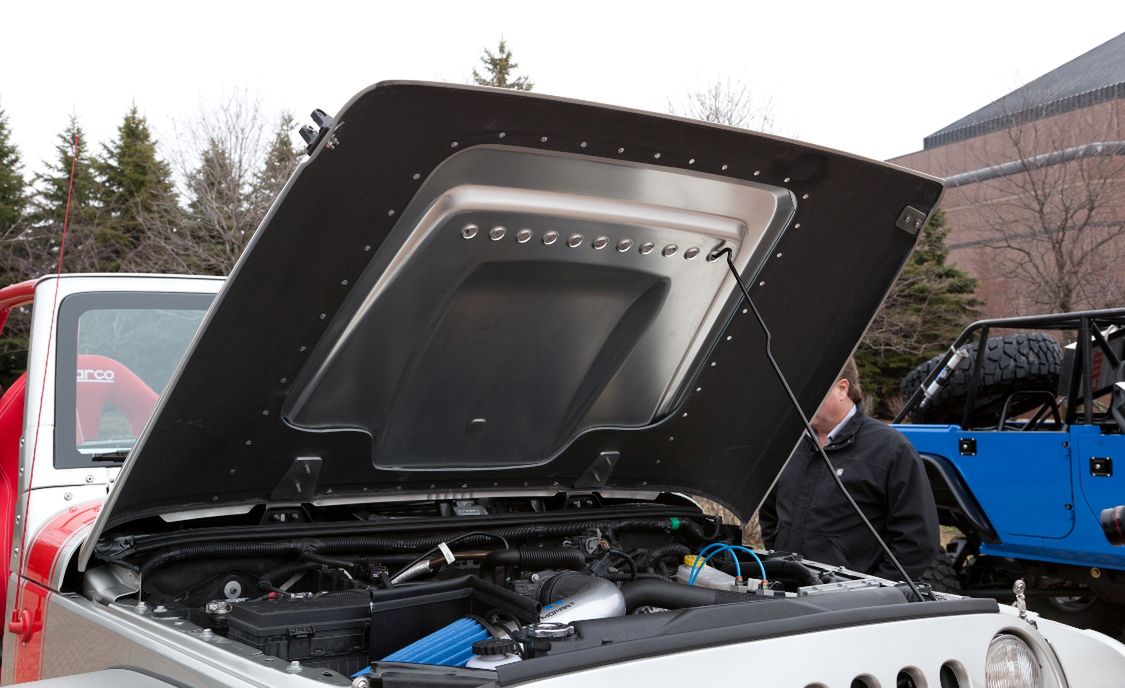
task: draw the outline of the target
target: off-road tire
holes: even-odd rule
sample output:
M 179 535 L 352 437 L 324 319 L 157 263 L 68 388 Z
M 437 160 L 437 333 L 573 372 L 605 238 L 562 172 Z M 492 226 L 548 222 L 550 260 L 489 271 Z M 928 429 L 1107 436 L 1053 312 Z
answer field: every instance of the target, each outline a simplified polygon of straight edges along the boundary
M 941 553 L 921 576 L 919 582 L 927 584 L 933 591 L 958 595 L 962 594 L 963 589 L 956 571 L 948 555 Z
M 980 381 L 970 418 L 970 427 L 988 426 L 997 422 L 1005 400 L 1012 392 L 1042 390 L 1056 395 L 1062 362 L 1062 350 L 1052 337 L 1038 333 L 1018 333 L 991 338 L 987 341 Z M 957 424 L 961 422 L 978 346 L 974 343 L 967 346 L 969 353 L 958 365 L 944 385 L 924 409 L 915 408 L 910 415 L 912 421 L 918 423 L 942 423 Z M 941 360 L 940 355 L 918 366 L 902 379 L 901 390 L 903 399 L 909 398 Z M 1044 399 L 1028 395 L 1015 398 L 1008 415 L 1012 417 L 1039 407 Z

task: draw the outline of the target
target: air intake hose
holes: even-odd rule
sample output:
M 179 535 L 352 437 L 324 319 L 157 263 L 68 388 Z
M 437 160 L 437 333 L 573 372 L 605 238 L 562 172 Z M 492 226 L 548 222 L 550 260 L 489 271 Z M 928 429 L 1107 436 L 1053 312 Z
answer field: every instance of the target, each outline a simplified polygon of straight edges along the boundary
M 573 548 L 532 548 L 527 549 L 501 549 L 491 551 L 481 562 L 480 577 L 503 585 L 508 568 L 516 567 L 526 570 L 559 569 L 576 570 L 584 568 L 586 564 L 586 556 L 580 551 Z
M 624 585 L 622 589 L 626 610 L 630 613 L 639 607 L 652 606 L 667 609 L 678 609 L 738 602 L 750 602 L 768 599 L 748 593 L 718 590 L 690 586 L 665 580 L 651 579 L 644 579 Z

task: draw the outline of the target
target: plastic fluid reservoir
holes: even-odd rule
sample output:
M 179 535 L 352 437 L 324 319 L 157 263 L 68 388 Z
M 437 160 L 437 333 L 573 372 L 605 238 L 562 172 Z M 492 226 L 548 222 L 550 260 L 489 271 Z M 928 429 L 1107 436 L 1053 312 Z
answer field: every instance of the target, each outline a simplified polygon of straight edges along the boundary
M 696 575 L 694 585 L 700 587 L 724 590 L 730 590 L 736 583 L 735 577 L 705 564 L 699 570 Z M 677 581 L 687 584 L 690 579 L 693 565 L 697 562 L 697 555 L 686 555 L 683 563 L 677 568 L 676 577 Z
M 472 646 L 473 656 L 466 664 L 466 668 L 487 669 L 493 669 L 499 666 L 522 660 L 517 653 L 520 644 L 509 638 L 495 638 L 476 642 Z

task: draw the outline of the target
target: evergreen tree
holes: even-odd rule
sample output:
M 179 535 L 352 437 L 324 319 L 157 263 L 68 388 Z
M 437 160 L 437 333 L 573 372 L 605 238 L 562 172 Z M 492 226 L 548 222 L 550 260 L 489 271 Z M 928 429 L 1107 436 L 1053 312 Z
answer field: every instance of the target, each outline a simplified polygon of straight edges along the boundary
M 11 142 L 11 135 L 5 112 L 0 108 L 0 287 L 26 279 L 16 259 L 21 253 L 20 249 L 26 232 L 25 213 L 27 203 L 27 186 L 21 172 L 22 165 L 17 148 Z M 10 315 L 0 335 L 0 394 L 24 370 L 27 350 L 27 332 L 29 315 L 25 309 L 19 309 Z
M 258 223 L 262 220 L 275 198 L 280 192 L 300 162 L 304 154 L 302 150 L 294 146 L 289 134 L 297 124 L 290 113 L 283 113 L 273 139 L 268 150 L 262 167 L 256 175 L 253 193 L 253 201 Z
M 964 327 L 978 316 L 979 301 L 975 298 L 976 280 L 955 266 L 947 264 L 948 252 L 945 241 L 948 234 L 944 214 L 938 211 L 923 230 L 913 253 L 857 349 L 855 355 L 869 411 L 881 416 L 893 416 L 900 381 L 914 367 L 947 348 Z
M 146 121 L 134 104 L 118 129 L 118 139 L 103 147 L 103 158 L 96 164 L 100 182 L 101 202 L 105 211 L 103 225 L 98 234 L 98 241 L 106 255 L 104 269 L 117 271 L 125 258 L 143 239 L 145 223 L 174 221 L 178 210 L 173 189 L 170 167 L 156 156 L 156 143 Z
M 0 233 L 5 233 L 18 225 L 23 218 L 27 201 L 26 184 L 21 171 L 22 166 L 18 150 L 11 142 L 11 136 L 5 111 L 0 108 Z
M 106 269 L 99 257 L 98 240 L 100 209 L 98 203 L 99 189 L 94 170 L 94 164 L 88 153 L 88 142 L 76 116 L 71 115 L 66 128 L 57 137 L 55 160 L 44 162 L 45 172 L 35 176 L 36 190 L 26 242 L 25 269 L 29 277 L 55 270 L 69 193 L 70 207 L 67 244 L 64 269 L 72 272 L 93 271 Z M 78 142 L 75 161 L 75 136 Z M 71 189 L 72 164 L 74 180 Z
M 532 91 L 534 84 L 527 75 L 514 77 L 514 72 L 518 66 L 506 44 L 505 39 L 500 39 L 496 54 L 486 47 L 480 60 L 486 70 L 483 75 L 474 68 L 472 75 L 474 82 L 479 85 L 496 87 L 524 91 Z

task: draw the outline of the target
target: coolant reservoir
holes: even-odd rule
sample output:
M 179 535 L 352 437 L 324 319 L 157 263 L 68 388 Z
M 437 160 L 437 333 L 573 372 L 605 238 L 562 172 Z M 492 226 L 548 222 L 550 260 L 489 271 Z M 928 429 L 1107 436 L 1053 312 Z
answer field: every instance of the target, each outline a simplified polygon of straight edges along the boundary
M 731 590 L 736 582 L 736 578 L 706 564 L 696 574 L 694 586 L 723 590 Z M 682 564 L 677 568 L 676 577 L 677 581 L 687 584 L 690 579 L 693 565 L 697 562 L 697 555 L 686 555 Z
M 487 640 L 475 642 L 472 647 L 473 656 L 465 666 L 469 668 L 482 669 L 493 669 L 499 666 L 522 660 L 518 653 L 519 643 L 509 638 L 495 638 Z
M 493 669 L 502 665 L 514 662 L 521 661 L 520 656 L 513 654 L 504 654 L 502 655 L 481 655 L 475 656 L 468 661 L 466 665 L 467 668 L 484 669 Z

